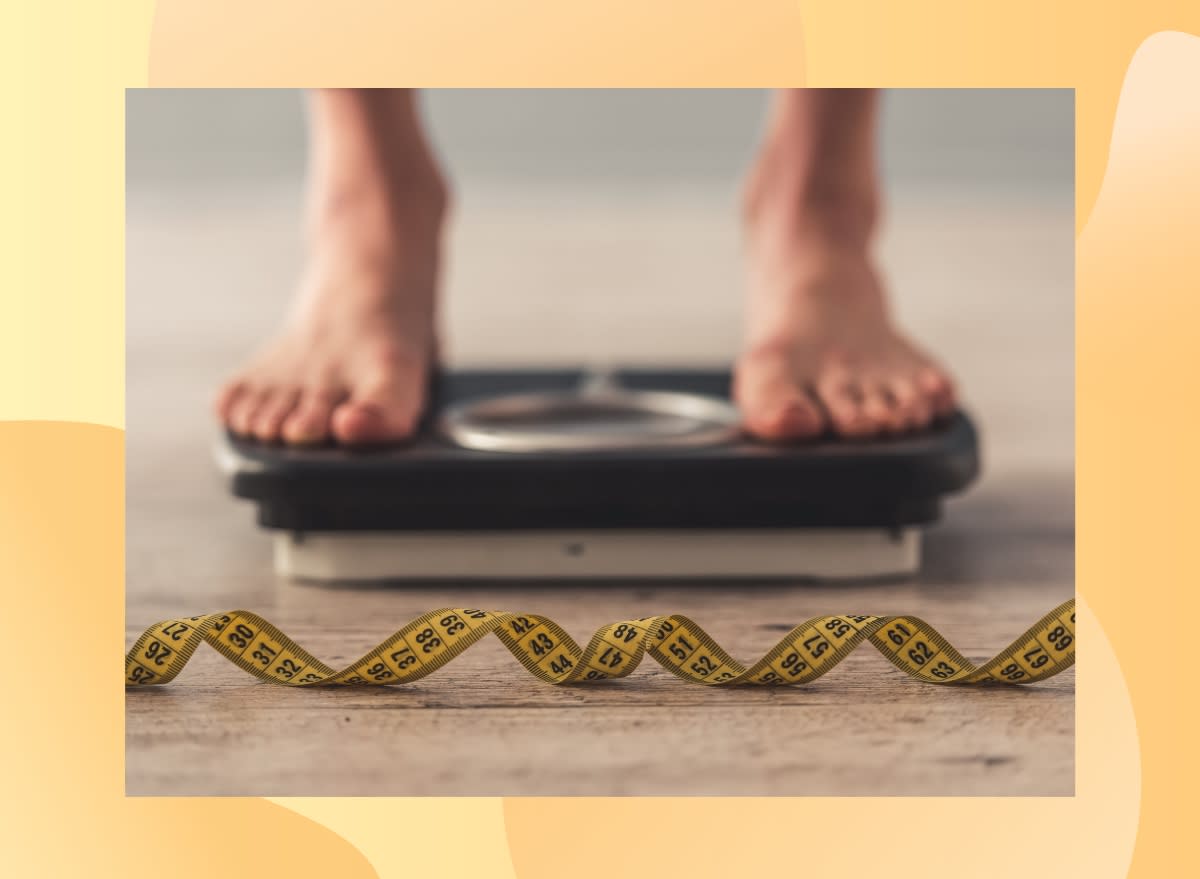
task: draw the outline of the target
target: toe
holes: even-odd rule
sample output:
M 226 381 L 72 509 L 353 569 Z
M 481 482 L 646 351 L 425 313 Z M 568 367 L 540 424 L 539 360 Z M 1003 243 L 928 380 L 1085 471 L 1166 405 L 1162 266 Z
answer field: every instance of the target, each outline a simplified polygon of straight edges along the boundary
M 826 425 L 819 406 L 806 389 L 795 380 L 784 358 L 759 358 L 746 358 L 738 368 L 735 392 L 747 431 L 761 439 L 772 441 L 782 441 L 806 439 L 821 435 Z
M 242 436 L 251 436 L 253 432 L 254 420 L 261 404 L 268 394 L 264 389 L 247 388 L 231 403 L 226 423 L 229 429 L 235 434 Z
M 820 401 L 828 413 L 830 422 L 836 433 L 843 437 L 854 439 L 869 437 L 878 433 L 879 429 L 864 410 L 864 395 L 861 388 L 850 382 L 832 382 L 826 381 L 818 389 Z
M 264 442 L 274 442 L 280 439 L 282 426 L 295 407 L 299 394 L 298 390 L 293 388 L 274 391 L 261 402 L 253 418 L 252 430 L 257 440 Z
M 331 427 L 331 420 L 334 409 L 345 397 L 344 393 L 328 390 L 318 390 L 303 393 L 294 409 L 284 422 L 281 429 L 281 436 L 285 442 L 295 445 L 311 445 L 326 442 L 332 434 Z
M 249 388 L 247 383 L 242 380 L 233 380 L 225 384 L 218 393 L 214 403 L 214 409 L 220 422 L 228 426 L 231 414 L 239 398 L 243 396 Z
M 862 410 L 863 416 L 873 427 L 876 433 L 895 433 L 903 430 L 903 420 L 896 407 L 894 399 L 885 386 L 878 384 L 872 384 L 864 388 L 862 403 Z
M 952 380 L 940 370 L 934 367 L 926 367 L 917 375 L 917 385 L 922 392 L 926 394 L 934 414 L 940 417 L 944 417 L 953 413 L 957 403 L 955 389 Z
M 332 431 L 337 440 L 348 445 L 396 442 L 411 437 L 415 427 L 415 419 L 400 417 L 382 404 L 358 401 L 350 401 L 340 405 L 334 410 L 332 418 Z
M 764 407 L 745 420 L 751 433 L 763 439 L 775 441 L 810 439 L 818 436 L 823 432 L 825 425 L 824 417 L 819 407 L 806 392 L 797 391 L 789 396 L 779 398 L 774 406 Z
M 895 378 L 888 384 L 888 389 L 895 402 L 895 406 L 900 418 L 900 429 L 907 431 L 921 430 L 929 425 L 933 414 L 929 399 L 919 388 L 916 382 L 907 378 Z
M 407 383 L 389 382 L 370 392 L 342 403 L 335 408 L 332 415 L 332 431 L 338 441 L 348 444 L 371 444 L 401 441 L 410 438 L 415 431 L 423 404 L 421 383 Z

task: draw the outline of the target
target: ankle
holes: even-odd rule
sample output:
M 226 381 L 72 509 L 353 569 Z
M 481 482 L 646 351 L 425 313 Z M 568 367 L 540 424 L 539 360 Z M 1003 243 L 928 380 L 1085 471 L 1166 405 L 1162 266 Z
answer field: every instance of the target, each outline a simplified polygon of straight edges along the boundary
M 818 251 L 865 255 L 869 249 L 877 226 L 878 205 L 875 199 L 855 191 L 834 190 L 802 183 L 781 183 L 774 186 L 751 185 L 747 189 L 743 203 L 743 224 L 751 239 L 786 238 L 796 246 Z
M 874 210 L 850 198 L 831 201 L 787 197 L 776 191 L 748 205 L 745 220 L 745 243 L 751 278 L 751 311 L 760 306 L 770 311 L 782 308 L 794 320 L 810 315 L 820 323 L 831 310 L 867 314 L 887 311 L 872 249 Z
M 805 241 L 821 242 L 829 248 L 865 250 L 873 236 L 879 216 L 879 197 L 872 175 L 827 163 L 804 161 L 792 150 L 775 148 L 768 144 L 747 178 L 742 195 L 742 217 L 748 232 L 753 235 L 769 230 Z
M 374 320 L 382 318 L 382 325 L 402 324 L 422 333 L 426 332 L 434 304 L 441 253 L 441 239 L 449 201 L 447 190 L 438 177 L 427 176 L 404 183 L 341 179 L 336 185 L 316 185 L 307 221 L 308 261 L 305 284 L 294 315 L 301 321 L 324 313 L 327 307 Z
M 341 241 L 349 245 L 387 252 L 395 251 L 398 246 L 406 248 L 436 246 L 450 208 L 450 189 L 434 167 L 407 174 L 385 177 L 372 173 L 347 175 L 315 185 L 308 220 L 308 232 L 314 242 Z

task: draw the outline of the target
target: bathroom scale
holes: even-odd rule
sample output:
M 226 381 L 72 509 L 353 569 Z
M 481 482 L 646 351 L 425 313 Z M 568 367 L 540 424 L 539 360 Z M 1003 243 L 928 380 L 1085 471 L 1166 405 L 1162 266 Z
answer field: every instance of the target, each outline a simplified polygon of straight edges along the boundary
M 834 438 L 775 445 L 744 436 L 730 397 L 731 374 L 718 370 L 509 370 L 440 371 L 431 382 L 430 405 L 415 438 L 403 445 L 358 449 L 333 447 L 289 448 L 225 435 L 217 454 L 234 496 L 256 503 L 258 524 L 273 535 L 275 568 L 282 576 L 323 581 L 534 578 L 745 577 L 841 579 L 910 574 L 919 568 L 921 531 L 940 517 L 944 497 L 965 488 L 979 472 L 976 430 L 961 411 L 920 433 L 861 442 Z

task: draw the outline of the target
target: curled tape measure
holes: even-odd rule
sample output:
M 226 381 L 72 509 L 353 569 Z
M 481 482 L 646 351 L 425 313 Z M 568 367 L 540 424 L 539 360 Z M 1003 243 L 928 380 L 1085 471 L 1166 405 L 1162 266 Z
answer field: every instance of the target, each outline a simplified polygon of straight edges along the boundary
M 865 640 L 910 677 L 933 684 L 970 684 L 988 681 L 1021 684 L 1044 680 L 1072 666 L 1075 659 L 1075 609 L 1073 598 L 1044 616 L 996 657 L 976 667 L 933 628 L 917 617 L 848 615 L 816 617 L 796 627 L 749 669 L 732 658 L 691 619 L 677 614 L 614 622 L 598 630 L 584 650 L 555 622 L 537 615 L 467 609 L 442 609 L 422 615 L 345 669 L 335 670 L 310 654 L 256 613 L 240 611 L 159 622 L 145 631 L 126 656 L 126 687 L 168 683 L 181 671 L 199 644 L 205 641 L 235 665 L 258 678 L 285 686 L 384 685 L 413 682 L 437 670 L 488 633 L 493 633 L 534 676 L 550 684 L 567 684 L 626 677 L 647 653 L 662 666 L 685 681 L 712 686 L 747 684 L 776 686 L 808 683 L 825 674 Z

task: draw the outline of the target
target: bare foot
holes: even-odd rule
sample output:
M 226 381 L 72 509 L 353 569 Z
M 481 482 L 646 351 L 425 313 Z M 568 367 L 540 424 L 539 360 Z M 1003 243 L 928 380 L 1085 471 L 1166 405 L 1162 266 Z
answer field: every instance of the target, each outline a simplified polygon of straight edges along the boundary
M 918 430 L 954 409 L 955 393 L 947 373 L 896 328 L 888 312 L 885 292 L 869 254 L 880 198 L 875 152 L 879 96 L 873 89 L 788 89 L 775 92 L 764 142 L 746 190 L 746 241 L 749 272 L 746 345 L 737 367 L 735 390 L 748 431 L 767 440 L 807 439 L 829 432 L 851 439 Z
M 443 196 L 435 191 L 407 199 L 403 207 L 387 204 L 378 191 L 369 189 L 338 200 L 317 220 L 310 258 L 294 311 L 280 334 L 220 389 L 216 405 L 218 417 L 233 433 L 264 442 L 370 444 L 404 440 L 413 433 L 424 407 L 428 373 L 435 355 L 434 320 Z
M 421 128 L 412 91 L 389 89 L 319 89 L 310 94 L 312 140 L 310 256 L 293 313 L 280 334 L 221 389 L 216 404 L 218 417 L 233 433 L 265 442 L 369 444 L 399 441 L 412 435 L 424 408 L 428 374 L 435 356 L 435 321 L 440 242 L 447 193 Z
M 955 409 L 955 392 L 946 371 L 897 329 L 889 316 L 885 292 L 868 253 L 868 235 L 846 232 L 859 221 L 853 216 L 833 216 L 811 211 L 800 217 L 795 208 L 750 201 L 747 235 L 749 271 L 747 344 L 736 370 L 735 393 L 749 431 L 763 439 L 781 441 L 812 438 L 830 432 L 846 438 L 864 438 L 919 430 Z

